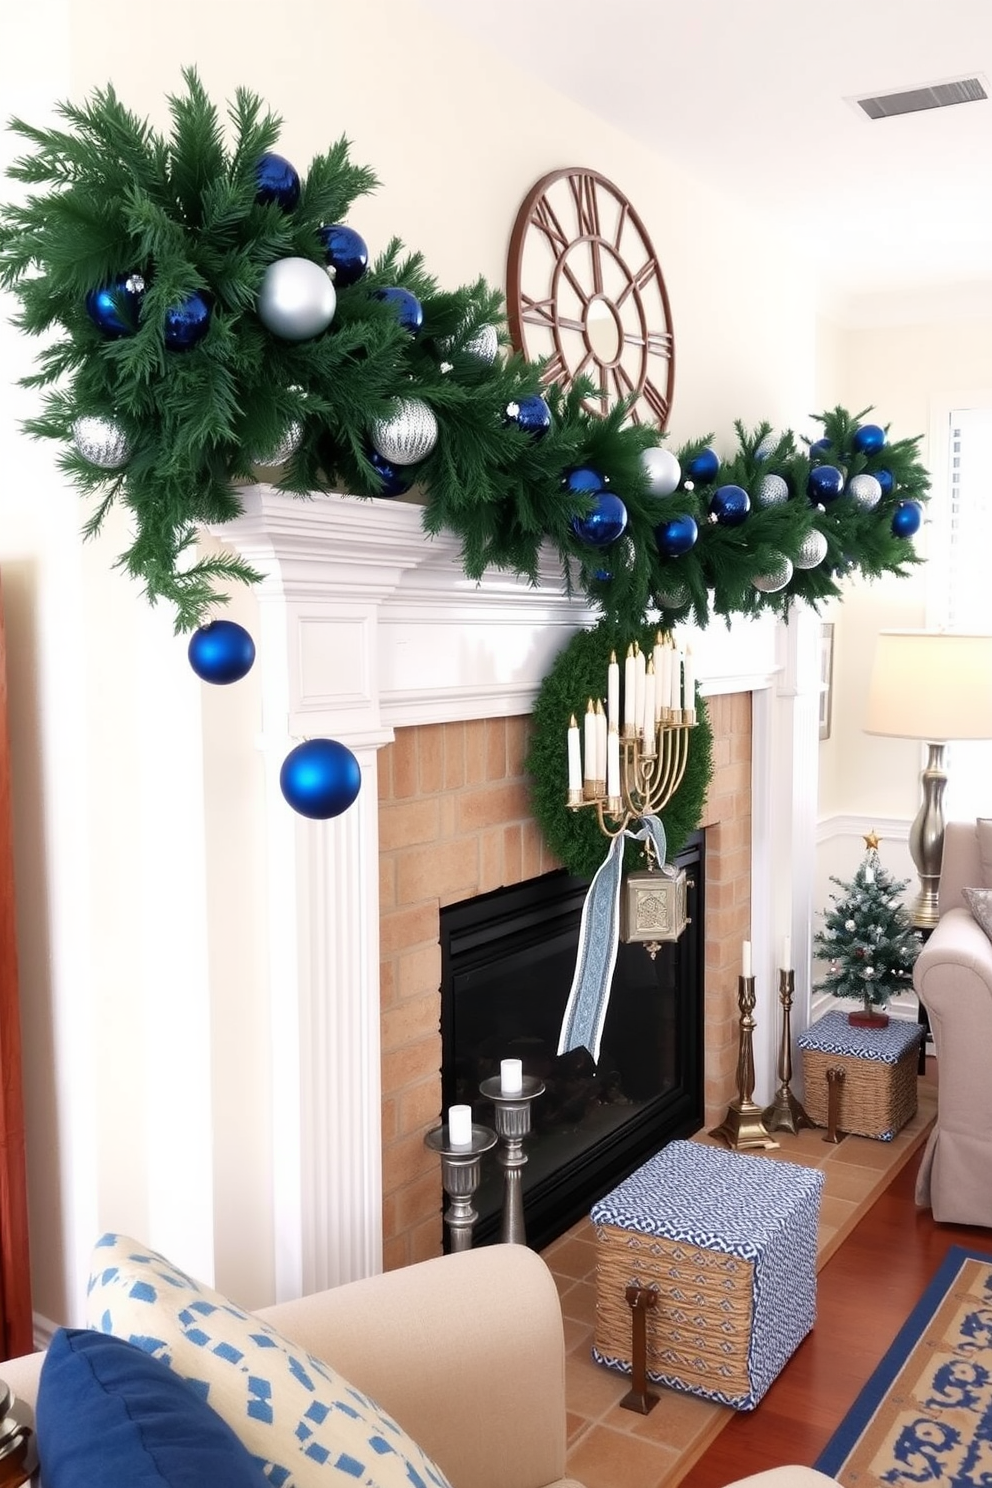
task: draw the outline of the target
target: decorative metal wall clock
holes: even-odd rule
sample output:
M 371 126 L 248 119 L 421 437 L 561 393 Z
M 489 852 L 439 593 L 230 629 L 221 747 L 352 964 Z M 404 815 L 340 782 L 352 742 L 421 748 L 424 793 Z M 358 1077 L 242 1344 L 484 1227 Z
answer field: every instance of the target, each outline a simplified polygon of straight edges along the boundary
M 667 425 L 674 387 L 675 349 L 669 300 L 659 261 L 641 219 L 623 193 L 600 173 L 582 168 L 556 170 L 540 179 L 522 203 L 511 233 L 507 272 L 507 313 L 512 342 L 531 361 L 549 357 L 545 380 L 566 387 L 582 374 L 593 380 L 602 396 L 585 401 L 590 412 L 601 413 L 621 399 L 634 398 L 630 417 L 637 422 L 654 422 L 663 430 Z

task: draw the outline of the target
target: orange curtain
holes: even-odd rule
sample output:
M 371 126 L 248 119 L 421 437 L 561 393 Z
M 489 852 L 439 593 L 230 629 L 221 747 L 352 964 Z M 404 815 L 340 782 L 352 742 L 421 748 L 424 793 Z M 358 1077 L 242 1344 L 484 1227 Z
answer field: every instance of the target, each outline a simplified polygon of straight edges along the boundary
M 12 840 L 9 737 L 7 719 L 6 655 L 2 608 L 0 600 L 0 1360 L 15 1357 L 33 1350 L 33 1331 L 28 1234 L 25 1144 Z

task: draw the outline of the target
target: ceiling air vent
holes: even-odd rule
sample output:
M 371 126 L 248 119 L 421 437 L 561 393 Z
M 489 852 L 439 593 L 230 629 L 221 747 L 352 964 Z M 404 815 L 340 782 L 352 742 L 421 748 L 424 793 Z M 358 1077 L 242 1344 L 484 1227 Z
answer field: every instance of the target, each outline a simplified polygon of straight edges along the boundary
M 858 98 L 853 101 L 873 120 L 987 99 L 988 95 L 984 79 L 972 76 L 905 90 Z

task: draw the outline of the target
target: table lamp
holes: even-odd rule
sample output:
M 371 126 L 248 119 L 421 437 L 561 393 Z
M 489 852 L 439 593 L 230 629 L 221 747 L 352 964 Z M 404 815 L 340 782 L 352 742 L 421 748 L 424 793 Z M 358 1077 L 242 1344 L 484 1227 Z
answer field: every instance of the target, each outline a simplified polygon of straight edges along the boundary
M 992 634 L 957 634 L 949 631 L 880 631 L 877 640 L 870 686 L 865 731 L 872 734 L 915 739 L 928 743 L 928 760 L 921 774 L 922 804 L 909 832 L 909 849 L 920 880 L 920 891 L 910 910 L 911 922 L 920 929 L 933 928 L 938 919 L 938 893 L 944 835 L 943 798 L 947 777 L 943 761 L 946 740 L 992 739 Z

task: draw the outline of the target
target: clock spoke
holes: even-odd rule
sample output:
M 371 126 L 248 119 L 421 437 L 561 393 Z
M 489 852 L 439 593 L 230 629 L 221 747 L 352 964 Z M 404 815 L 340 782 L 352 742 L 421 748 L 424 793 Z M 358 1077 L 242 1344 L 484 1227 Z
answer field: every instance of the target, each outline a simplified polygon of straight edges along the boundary
M 571 174 L 568 179 L 572 194 L 579 226 L 581 233 L 591 238 L 600 237 L 600 214 L 595 179 L 586 172 Z
M 669 411 L 669 401 L 655 386 L 651 381 L 647 380 L 644 384 L 641 395 L 656 417 L 660 427 L 664 429 L 667 422 Z
M 531 218 L 533 225 L 547 236 L 558 258 L 569 248 L 570 239 L 546 197 L 541 197 L 535 204 Z

